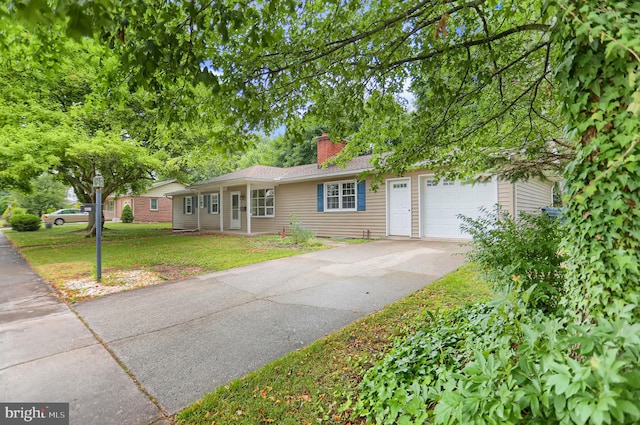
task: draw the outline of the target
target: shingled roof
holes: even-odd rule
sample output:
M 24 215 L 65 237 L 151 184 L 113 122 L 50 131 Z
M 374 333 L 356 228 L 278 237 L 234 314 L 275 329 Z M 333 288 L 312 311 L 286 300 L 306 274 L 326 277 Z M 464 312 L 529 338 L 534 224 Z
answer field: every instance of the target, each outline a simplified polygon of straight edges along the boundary
M 202 182 L 194 183 L 188 188 L 194 188 L 226 183 L 237 184 L 244 182 L 292 182 L 317 178 L 351 174 L 355 174 L 373 168 L 370 162 L 372 155 L 367 155 L 352 159 L 345 167 L 334 165 L 329 165 L 322 168 L 316 164 L 310 164 L 286 168 L 257 165 L 234 172 L 215 177 Z

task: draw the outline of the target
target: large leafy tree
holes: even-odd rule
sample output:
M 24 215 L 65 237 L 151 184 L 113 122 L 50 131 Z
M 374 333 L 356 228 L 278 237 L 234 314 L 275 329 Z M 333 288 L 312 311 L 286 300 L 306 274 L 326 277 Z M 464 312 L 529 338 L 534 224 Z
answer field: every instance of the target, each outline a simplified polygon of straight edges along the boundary
M 122 60 L 136 71 L 131 83 L 142 82 L 158 88 L 173 84 L 178 77 L 209 84 L 214 97 L 226 99 L 220 106 L 228 115 L 241 116 L 246 126 L 272 128 L 280 122 L 295 120 L 303 113 L 331 123 L 334 138 L 350 137 L 352 155 L 372 147 L 377 155 L 389 150 L 389 141 L 395 141 L 392 155 L 379 163 L 379 170 L 401 172 L 428 157 L 433 165 L 470 174 L 491 169 L 511 177 L 521 177 L 544 168 L 561 168 L 573 155 L 572 146 L 565 140 L 559 116 L 559 98 L 552 76 L 558 53 L 551 38 L 554 16 L 541 0 L 521 1 L 476 0 L 472 1 L 413 1 L 403 2 L 346 0 L 342 1 L 308 1 L 301 4 L 290 1 L 250 2 L 103 2 L 87 3 L 51 2 L 34 14 L 31 1 L 13 2 L 12 11 L 37 23 L 72 15 L 65 23 L 67 33 L 98 32 L 120 52 Z M 402 95 L 410 89 L 414 100 L 409 104 Z M 353 134 L 352 122 L 362 123 L 359 131 Z
M 25 208 L 27 213 L 40 216 L 44 213 L 63 208 L 67 202 L 67 192 L 68 186 L 57 180 L 51 174 L 44 174 L 36 178 L 33 184 L 33 191 L 30 193 L 25 193 L 18 191 L 14 191 L 13 196 L 15 200 L 14 206 Z
M 222 151 L 233 151 L 244 144 L 243 129 L 222 123 L 214 108 L 209 107 L 208 99 L 202 100 L 202 93 L 210 93 L 206 88 L 190 85 L 185 89 L 178 80 L 172 87 L 165 87 L 165 95 L 173 90 L 179 91 L 166 108 L 160 106 L 159 97 L 152 91 L 141 88 L 130 90 L 125 72 L 110 50 L 88 39 L 77 41 L 60 39 L 58 44 L 44 46 L 50 35 L 26 32 L 19 24 L 6 22 L 4 35 L 5 53 L 0 61 L 0 174 L 2 187 L 13 187 L 29 193 L 33 177 L 50 171 L 57 178 L 72 187 L 81 202 L 90 203 L 96 202 L 92 181 L 98 171 L 106 179 L 102 197 L 131 191 L 135 193 L 143 191 L 158 174 L 178 178 L 187 174 L 194 165 Z M 162 119 L 169 109 L 175 109 L 191 118 L 172 121 Z
M 31 177 L 47 171 L 71 187 L 81 202 L 96 202 L 92 181 L 98 171 L 106 177 L 103 196 L 127 190 L 142 190 L 161 163 L 141 143 L 150 131 L 145 121 L 150 116 L 139 96 L 127 94 L 127 104 L 116 95 L 111 96 L 113 104 L 108 106 L 98 96 L 102 75 L 99 68 L 110 68 L 100 53 L 100 48 L 87 43 L 83 44 L 68 42 L 61 45 L 66 58 L 59 61 L 59 66 L 51 70 L 44 70 L 35 65 L 25 53 L 38 48 L 37 44 L 16 43 L 0 63 L 0 95 L 2 99 L 2 134 L 0 138 L 3 183 L 30 192 Z

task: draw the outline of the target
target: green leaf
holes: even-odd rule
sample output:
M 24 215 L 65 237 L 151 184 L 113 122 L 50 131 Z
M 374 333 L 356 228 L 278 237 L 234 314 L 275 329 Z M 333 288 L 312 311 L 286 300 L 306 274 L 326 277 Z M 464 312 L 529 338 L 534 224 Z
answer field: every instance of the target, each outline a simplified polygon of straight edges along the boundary
M 633 94 L 632 101 L 628 106 L 626 110 L 635 116 L 636 116 L 640 115 L 640 91 L 637 91 Z
M 563 394 L 567 389 L 571 381 L 569 376 L 562 374 L 555 374 L 547 379 L 547 385 L 555 387 L 555 394 Z

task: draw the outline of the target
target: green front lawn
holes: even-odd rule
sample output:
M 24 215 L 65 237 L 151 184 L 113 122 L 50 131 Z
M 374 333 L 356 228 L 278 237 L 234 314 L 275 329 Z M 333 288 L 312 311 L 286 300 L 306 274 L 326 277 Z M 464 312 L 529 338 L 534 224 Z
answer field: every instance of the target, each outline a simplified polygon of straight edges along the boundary
M 316 342 L 305 348 L 287 355 L 242 378 L 215 390 L 176 416 L 177 423 L 182 425 L 215 424 L 253 425 L 270 423 L 290 425 L 323 424 L 361 424 L 364 420 L 351 418 L 349 407 L 342 409 L 349 397 L 357 394 L 357 386 L 364 373 L 389 350 L 394 338 L 408 335 L 431 320 L 427 312 L 452 308 L 466 304 L 488 299 L 489 295 L 488 285 L 478 279 L 476 270 L 473 266 L 467 265 L 427 286 L 421 290 Z
M 95 239 L 88 238 L 85 229 L 87 224 L 66 224 L 62 226 L 55 226 L 51 229 L 47 229 L 42 226 L 40 230 L 35 232 L 16 232 L 12 230 L 4 230 L 5 236 L 11 240 L 17 248 L 47 245 L 59 245 L 76 243 L 87 244 L 95 244 Z M 154 237 L 172 234 L 171 223 L 105 223 L 106 230 L 103 232 L 102 239 L 106 241 L 137 238 L 144 237 Z
M 144 286 L 150 280 L 172 280 L 209 272 L 222 270 L 263 261 L 295 255 L 323 248 L 322 244 L 310 245 L 295 245 L 290 238 L 283 239 L 279 236 L 244 237 L 208 234 L 172 234 L 170 224 L 139 224 L 109 223 L 103 233 L 102 254 L 102 268 L 105 285 L 126 285 L 126 278 L 110 278 L 110 274 L 120 271 L 146 271 L 152 274 L 135 277 L 146 281 L 130 283 L 126 288 Z M 6 229 L 5 234 L 19 249 L 32 266 L 42 277 L 55 285 L 70 301 L 96 296 L 70 286 L 70 282 L 90 278 L 95 275 L 96 245 L 94 238 L 87 238 L 82 225 L 66 225 L 49 229 L 42 229 L 36 232 L 16 232 Z

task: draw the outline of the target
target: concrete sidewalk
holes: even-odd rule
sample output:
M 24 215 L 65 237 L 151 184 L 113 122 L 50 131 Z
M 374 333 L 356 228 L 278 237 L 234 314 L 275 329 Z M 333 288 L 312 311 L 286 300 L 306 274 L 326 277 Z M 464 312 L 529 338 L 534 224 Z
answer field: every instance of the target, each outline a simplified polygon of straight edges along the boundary
M 458 244 L 403 240 L 384 240 L 358 245 L 348 245 L 323 251 L 261 263 L 162 285 L 154 286 L 84 302 L 76 307 L 78 312 L 165 410 L 174 414 L 212 390 L 292 351 L 300 348 L 422 287 L 433 280 L 457 268 L 464 260 L 463 255 L 452 255 L 462 251 Z
M 70 402 L 70 423 L 77 425 L 109 425 L 162 423 L 162 413 L 137 386 L 71 310 L 56 298 L 50 287 L 35 274 L 0 231 L 0 402 Z

